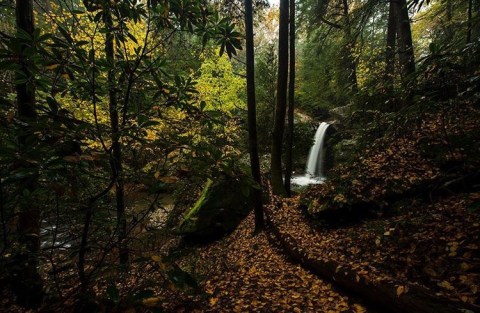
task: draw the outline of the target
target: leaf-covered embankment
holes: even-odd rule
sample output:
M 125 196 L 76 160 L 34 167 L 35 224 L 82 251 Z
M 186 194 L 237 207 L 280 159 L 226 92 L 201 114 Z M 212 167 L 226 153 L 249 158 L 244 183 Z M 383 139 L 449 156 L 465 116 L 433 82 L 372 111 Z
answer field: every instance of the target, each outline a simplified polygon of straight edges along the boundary
M 479 251 L 478 242 L 480 231 L 478 214 L 467 211 L 471 206 L 477 204 L 480 194 L 474 193 L 450 198 L 431 206 L 417 204 L 408 213 L 396 217 L 364 221 L 356 225 L 340 227 L 335 229 L 323 228 L 315 229 L 298 208 L 298 199 L 277 204 L 267 209 L 267 218 L 277 238 L 292 257 L 322 276 L 335 281 L 338 285 L 353 291 L 370 301 L 381 305 L 395 312 L 457 312 L 461 309 L 466 309 L 474 312 L 480 309 L 478 305 L 479 265 Z

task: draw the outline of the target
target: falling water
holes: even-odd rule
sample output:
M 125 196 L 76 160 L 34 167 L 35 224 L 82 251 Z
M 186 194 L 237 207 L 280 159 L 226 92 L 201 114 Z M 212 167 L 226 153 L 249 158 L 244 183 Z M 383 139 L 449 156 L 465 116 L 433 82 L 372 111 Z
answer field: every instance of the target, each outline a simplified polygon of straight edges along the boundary
M 326 132 L 329 125 L 328 123 L 322 122 L 317 129 L 314 139 L 314 143 L 311 147 L 305 171 L 305 175 L 292 178 L 292 183 L 299 186 L 303 186 L 311 184 L 317 184 L 322 182 L 325 180 L 323 170 L 325 151 L 323 147 L 325 139 Z
M 329 126 L 329 124 L 322 122 L 319 126 L 315 134 L 314 141 L 315 139 L 313 146 L 311 147 L 306 167 L 306 174 L 312 177 L 323 177 L 323 165 L 325 154 L 325 152 L 323 148 L 324 144 L 326 131 Z

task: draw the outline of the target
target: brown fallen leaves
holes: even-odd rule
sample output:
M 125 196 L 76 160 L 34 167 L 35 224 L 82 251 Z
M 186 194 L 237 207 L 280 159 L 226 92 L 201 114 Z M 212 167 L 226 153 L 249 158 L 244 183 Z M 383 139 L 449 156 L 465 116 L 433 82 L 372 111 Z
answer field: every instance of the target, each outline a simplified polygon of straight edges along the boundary
M 396 290 L 397 296 L 408 293 L 408 284 L 414 283 L 429 288 L 434 294 L 476 305 L 480 305 L 480 212 L 471 209 L 480 204 L 480 193 L 474 193 L 455 195 L 431 205 L 413 202 L 404 213 L 394 217 L 366 220 L 355 225 L 332 228 L 318 227 L 314 229 L 298 208 L 298 199 L 284 202 L 282 207 L 273 211 L 274 221 L 282 233 L 287 234 L 305 251 L 309 258 L 335 260 L 358 272 L 357 280 L 366 279 L 373 281 L 390 280 L 400 281 Z
M 367 312 L 366 308 L 359 302 L 335 290 L 333 286 L 288 260 L 277 247 L 271 245 L 266 231 L 252 237 L 253 223 L 253 217 L 251 214 L 235 232 L 221 242 L 199 249 L 199 258 L 196 262 L 197 273 L 207 278 L 201 285 L 204 291 L 210 295 L 209 299 L 201 303 L 198 311 L 215 312 L 356 312 Z

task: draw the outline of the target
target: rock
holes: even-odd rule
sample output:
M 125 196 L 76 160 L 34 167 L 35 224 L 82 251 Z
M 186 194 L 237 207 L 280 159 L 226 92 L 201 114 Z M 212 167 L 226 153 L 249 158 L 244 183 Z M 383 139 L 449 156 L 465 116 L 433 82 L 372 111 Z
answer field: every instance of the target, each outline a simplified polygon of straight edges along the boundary
M 224 174 L 214 181 L 209 179 L 200 196 L 194 206 L 185 213 L 183 218 L 175 230 L 176 233 L 183 235 L 192 240 L 203 240 L 216 239 L 227 233 L 232 231 L 236 228 L 243 218 L 247 216 L 251 209 L 251 205 L 250 196 L 252 187 L 250 178 L 245 175 L 234 177 Z

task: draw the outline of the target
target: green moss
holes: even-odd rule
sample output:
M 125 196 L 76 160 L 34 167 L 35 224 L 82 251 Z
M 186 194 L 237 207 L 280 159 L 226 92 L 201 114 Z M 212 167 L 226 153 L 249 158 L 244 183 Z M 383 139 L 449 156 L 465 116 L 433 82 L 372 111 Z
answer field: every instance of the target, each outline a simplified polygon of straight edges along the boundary
M 182 220 L 176 229 L 176 232 L 182 235 L 194 237 L 217 237 L 234 229 L 247 214 L 251 208 L 251 203 L 249 198 L 251 186 L 248 179 L 242 176 L 234 177 L 225 174 L 215 180 L 208 180 L 199 198 L 193 206 L 187 211 Z

